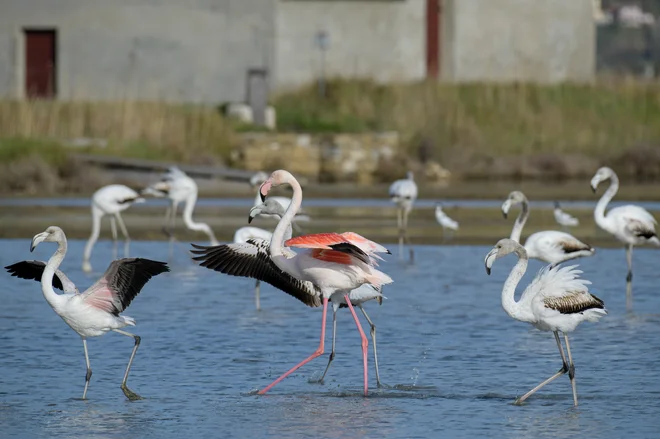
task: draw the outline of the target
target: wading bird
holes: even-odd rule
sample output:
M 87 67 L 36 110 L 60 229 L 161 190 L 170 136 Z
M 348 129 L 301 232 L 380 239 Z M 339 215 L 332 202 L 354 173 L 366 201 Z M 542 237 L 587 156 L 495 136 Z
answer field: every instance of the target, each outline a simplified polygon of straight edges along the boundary
M 611 234 L 626 246 L 626 255 L 628 267 L 626 295 L 628 308 L 632 307 L 632 258 L 633 246 L 649 243 L 660 245 L 655 229 L 656 220 L 648 211 L 641 207 L 634 205 L 626 205 L 613 208 L 605 215 L 606 207 L 617 192 L 619 187 L 619 178 L 611 168 L 603 167 L 596 172 L 590 183 L 592 189 L 595 193 L 599 184 L 604 181 L 610 179 L 610 186 L 598 202 L 594 212 L 594 220 L 600 228 Z
M 92 220 L 92 230 L 91 235 L 85 246 L 82 267 L 83 271 L 88 272 L 92 272 L 92 266 L 90 261 L 93 247 L 99 237 L 101 220 L 106 215 L 112 215 L 110 219 L 112 235 L 114 247 L 114 256 L 116 259 L 117 253 L 117 235 L 116 222 L 118 222 L 125 240 L 124 256 L 128 256 L 130 239 L 126 228 L 120 213 L 128 208 L 135 203 L 145 202 L 137 192 L 127 186 L 116 184 L 101 187 L 93 194 L 91 206 Z
M 31 243 L 30 251 L 34 250 L 40 242 L 54 242 L 58 244 L 58 248 L 46 264 L 40 261 L 24 261 L 5 267 L 12 276 L 40 281 L 45 299 L 53 309 L 82 339 L 87 369 L 82 399 L 85 399 L 92 374 L 86 342 L 87 338 L 99 336 L 111 331 L 133 338 L 135 342 L 120 388 L 128 399 L 133 400 L 142 398 L 126 386 L 130 369 L 141 340 L 139 336 L 122 330 L 125 326 L 135 326 L 135 319 L 120 315 L 152 277 L 170 270 L 165 263 L 141 258 L 126 258 L 113 261 L 100 279 L 93 285 L 81 294 L 75 286 L 58 268 L 66 255 L 67 247 L 66 236 L 60 227 L 50 226 L 42 233 L 35 235 Z M 59 295 L 55 293 L 53 287 L 64 290 L 64 294 Z
M 567 233 L 559 231 L 541 231 L 533 234 L 528 237 L 524 245 L 528 257 L 538 259 L 547 263 L 555 265 L 565 261 L 581 257 L 593 255 L 595 251 L 592 247 L 580 241 L 573 236 Z M 509 238 L 519 243 L 522 230 L 529 216 L 529 204 L 525 195 L 519 191 L 515 191 L 510 193 L 508 197 L 502 205 L 502 212 L 506 219 L 512 205 L 521 204 L 521 211 L 514 224 L 510 237 Z
M 578 266 L 559 267 L 547 266 L 543 268 L 532 282 L 523 292 L 519 301 L 515 301 L 515 289 L 526 271 L 528 263 L 527 251 L 518 243 L 510 239 L 501 239 L 485 258 L 486 271 L 489 275 L 495 260 L 514 252 L 518 257 L 518 261 L 510 273 L 502 290 L 502 305 L 507 314 L 514 319 L 531 324 L 541 331 L 552 331 L 558 346 L 562 360 L 562 368 L 555 374 L 516 400 L 519 405 L 541 388 L 563 374 L 568 373 L 572 386 L 574 405 L 578 406 L 575 378 L 575 370 L 567 334 L 575 330 L 578 324 L 584 321 L 596 322 L 607 313 L 602 300 L 588 292 L 587 286 L 590 282 L 577 277 L 583 272 L 574 268 Z M 567 361 L 559 336 L 559 331 L 563 332 L 568 357 Z
M 458 222 L 452 219 L 443 212 L 441 203 L 437 203 L 435 210 L 435 216 L 437 221 L 441 226 L 443 230 L 443 238 L 447 229 L 453 232 L 458 230 L 459 226 Z
M 567 213 L 562 210 L 558 201 L 554 201 L 554 208 L 553 212 L 556 222 L 560 225 L 564 227 L 573 227 L 579 225 L 579 220 L 575 217 Z
M 158 197 L 169 197 L 171 205 L 166 209 L 164 231 L 170 238 L 171 242 L 175 241 L 174 231 L 178 205 L 184 201 L 183 218 L 185 226 L 192 231 L 200 231 L 206 234 L 210 241 L 211 245 L 217 245 L 218 242 L 211 228 L 208 224 L 194 221 L 192 217 L 198 195 L 198 187 L 195 181 L 177 167 L 171 167 L 162 177 L 161 181 L 153 184 L 141 191 L 143 195 L 152 195 Z
M 321 305 L 321 290 L 310 282 L 298 280 L 278 268 L 270 256 L 270 236 L 267 238 L 252 238 L 240 243 L 228 244 L 212 247 L 198 246 L 193 244 L 194 248 L 191 252 L 196 255 L 193 259 L 200 262 L 201 266 L 229 275 L 253 278 L 264 281 L 286 292 L 309 306 L 316 307 Z M 376 339 L 376 327 L 364 309 L 362 304 L 370 300 L 375 299 L 382 304 L 382 293 L 380 289 L 365 285 L 349 292 L 349 298 L 352 304 L 360 309 L 370 325 L 370 332 L 374 347 L 374 361 L 378 387 L 382 385 L 379 375 Z M 265 202 L 252 208 L 249 214 L 249 222 L 262 214 L 271 215 L 281 219 L 285 212 L 281 205 L 269 197 Z M 336 313 L 339 308 L 348 307 L 344 299 L 339 302 L 332 302 L 333 308 L 333 325 L 332 348 L 327 367 L 318 382 L 322 382 L 335 356 L 336 322 Z M 291 229 L 289 226 L 284 235 L 283 241 L 291 239 Z M 286 247 L 282 250 L 289 256 L 294 258 L 295 254 Z
M 391 201 L 395 203 L 397 207 L 397 221 L 399 233 L 399 257 L 403 259 L 403 248 L 404 240 L 407 245 L 410 245 L 407 232 L 408 230 L 408 218 L 418 194 L 418 189 L 414 179 L 413 171 L 408 171 L 406 179 L 397 180 L 390 185 L 389 194 Z M 411 262 L 414 258 L 414 253 L 412 248 L 409 249 Z
M 364 284 L 372 285 L 377 288 L 392 282 L 391 278 L 375 268 L 377 252 L 388 252 L 385 248 L 355 233 L 347 232 L 342 234 L 326 233 L 300 236 L 288 240 L 282 244 L 285 232 L 291 226 L 291 222 L 302 201 L 302 190 L 297 180 L 287 171 L 279 170 L 272 173 L 259 189 L 263 201 L 271 189 L 282 184 L 289 184 L 293 189 L 293 196 L 291 204 L 278 224 L 269 243 L 269 257 L 279 269 L 296 279 L 310 282 L 319 289 L 323 302 L 322 327 L 319 347 L 313 354 L 295 366 L 258 393 L 263 394 L 300 367 L 317 357 L 323 354 L 327 309 L 328 301 L 340 302 L 343 297 L 352 314 L 361 337 L 364 369 L 364 394 L 368 393 L 367 368 L 367 351 L 368 343 L 349 297 L 350 291 Z M 305 249 L 296 253 L 284 247 L 296 247 Z

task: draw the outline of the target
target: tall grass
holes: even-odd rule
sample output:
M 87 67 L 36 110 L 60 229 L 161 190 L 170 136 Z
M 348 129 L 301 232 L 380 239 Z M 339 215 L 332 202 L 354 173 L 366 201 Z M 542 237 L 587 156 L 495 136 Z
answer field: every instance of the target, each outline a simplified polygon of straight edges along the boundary
M 201 156 L 214 156 L 227 157 L 232 145 L 233 130 L 216 110 L 207 107 L 130 101 L 118 102 L 69 102 L 37 100 L 25 101 L 0 100 L 0 137 L 7 139 L 28 139 L 45 141 L 46 146 L 56 142 L 68 142 L 72 139 L 83 138 L 95 138 L 107 140 L 107 148 L 94 148 L 90 151 L 144 158 L 194 161 Z M 1 148 L 7 148 L 11 140 L 6 140 Z
M 348 80 L 336 79 L 328 83 L 326 97 L 319 97 L 316 87 L 310 86 L 278 96 L 275 101 L 280 129 L 297 131 L 326 130 L 355 132 L 371 130 L 397 130 L 402 135 L 405 150 L 414 155 L 422 143 L 432 144 L 431 156 L 448 163 L 464 160 L 474 156 L 493 157 L 508 155 L 559 154 L 579 154 L 599 158 L 611 158 L 642 144 L 660 147 L 660 84 L 625 80 L 602 80 L 589 85 L 569 84 L 547 85 L 521 84 L 476 84 L 454 85 L 429 82 L 383 86 L 367 80 Z

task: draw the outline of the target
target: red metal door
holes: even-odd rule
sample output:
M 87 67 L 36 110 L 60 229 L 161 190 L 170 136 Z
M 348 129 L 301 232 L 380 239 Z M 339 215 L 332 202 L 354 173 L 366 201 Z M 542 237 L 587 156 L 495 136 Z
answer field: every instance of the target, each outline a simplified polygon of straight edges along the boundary
M 440 21 L 440 0 L 426 0 L 426 59 L 427 77 L 432 78 L 437 78 L 439 71 L 439 39 L 440 31 L 439 27 Z
M 32 98 L 50 98 L 55 96 L 56 92 L 56 32 L 53 30 L 25 30 L 25 78 L 26 96 Z

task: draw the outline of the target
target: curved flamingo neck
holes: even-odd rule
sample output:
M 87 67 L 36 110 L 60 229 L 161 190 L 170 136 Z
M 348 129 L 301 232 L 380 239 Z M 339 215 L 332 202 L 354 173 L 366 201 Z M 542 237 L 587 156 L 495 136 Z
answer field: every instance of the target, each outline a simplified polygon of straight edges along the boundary
M 288 231 L 290 237 L 293 218 L 301 206 L 302 200 L 302 190 L 300 185 L 296 179 L 290 174 L 286 178 L 285 183 L 289 183 L 293 190 L 293 195 L 291 202 L 286 211 L 280 220 L 273 233 L 270 244 L 270 251 L 271 257 L 279 256 L 283 255 L 283 244 L 285 235 Z
M 92 205 L 92 231 L 90 237 L 85 245 L 83 261 L 83 265 L 89 264 L 93 247 L 98 239 L 100 232 L 100 227 L 101 219 L 103 215 L 103 211 L 94 205 Z M 65 244 L 65 252 L 66 250 L 66 242 Z
M 598 202 L 596 207 L 594 211 L 594 219 L 597 224 L 602 228 L 609 231 L 610 229 L 610 223 L 605 215 L 605 211 L 607 206 L 617 192 L 619 187 L 619 181 L 618 177 L 614 172 L 610 177 L 610 186 L 602 196 Z
M 515 222 L 511 232 L 510 239 L 520 243 L 520 237 L 525 224 L 529 216 L 529 210 L 528 201 L 525 197 L 521 204 L 521 211 L 518 216 Z
M 504 284 L 502 291 L 502 305 L 506 313 L 511 317 L 517 320 L 527 322 L 533 322 L 534 318 L 532 314 L 519 303 L 515 299 L 515 290 L 521 279 L 525 273 L 528 265 L 528 257 L 523 247 L 519 246 L 514 252 L 519 257 L 518 261 L 511 271 Z
M 42 293 L 51 307 L 57 310 L 59 306 L 65 299 L 61 296 L 55 293 L 52 283 L 54 275 L 66 255 L 67 247 L 67 242 L 65 236 L 63 239 L 58 241 L 58 248 L 48 261 L 41 278 Z
M 194 210 L 197 198 L 197 193 L 193 192 L 186 200 L 183 212 L 183 220 L 185 225 L 189 230 L 196 231 L 201 231 L 207 234 L 212 245 L 217 245 L 218 243 L 212 230 L 208 224 L 199 222 L 195 222 L 192 217 L 192 214 Z

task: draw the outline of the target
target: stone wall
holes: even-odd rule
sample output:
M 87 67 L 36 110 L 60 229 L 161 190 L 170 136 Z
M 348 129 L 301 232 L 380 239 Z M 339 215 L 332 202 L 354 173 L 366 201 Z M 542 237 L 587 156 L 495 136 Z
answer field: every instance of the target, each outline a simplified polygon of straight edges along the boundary
M 360 183 L 370 183 L 381 158 L 386 159 L 391 158 L 399 148 L 399 136 L 395 131 L 386 133 L 336 134 L 260 133 L 247 133 L 242 135 L 241 144 L 232 157 L 234 166 L 251 171 L 267 171 L 279 168 L 285 168 L 295 174 L 305 176 L 311 180 L 326 181 L 354 181 Z

